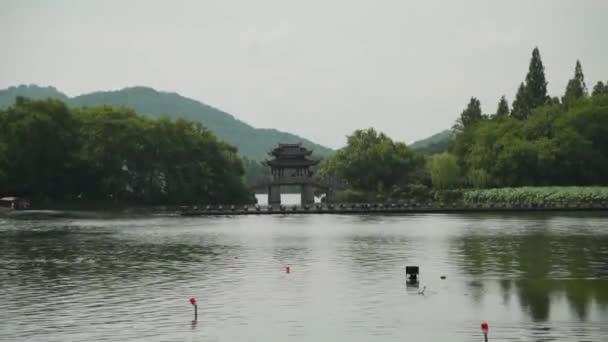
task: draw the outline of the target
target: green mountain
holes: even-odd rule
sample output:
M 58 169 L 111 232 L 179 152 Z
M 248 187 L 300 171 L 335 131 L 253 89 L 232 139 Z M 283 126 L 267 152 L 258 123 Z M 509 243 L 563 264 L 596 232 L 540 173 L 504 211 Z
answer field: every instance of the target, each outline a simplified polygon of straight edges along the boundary
M 441 153 L 447 150 L 449 142 L 452 136 L 452 130 L 444 130 L 429 137 L 424 139 L 419 140 L 415 142 L 410 145 L 411 148 L 420 152 L 424 154 L 430 155 L 434 154 Z
M 16 97 L 19 96 L 33 98 L 45 98 L 49 97 L 61 100 L 68 103 L 69 97 L 62 93 L 53 87 L 42 87 L 34 85 L 21 85 L 16 87 L 10 87 L 6 89 L 0 90 L 0 108 L 5 108 L 13 105 Z
M 153 117 L 166 116 L 172 118 L 181 118 L 202 123 L 222 140 L 237 147 L 241 155 L 254 160 L 262 160 L 267 157 L 267 152 L 271 150 L 273 146 L 280 142 L 292 143 L 301 142 L 307 147 L 314 150 L 315 155 L 324 156 L 332 154 L 332 150 L 296 135 L 272 129 L 263 129 L 255 128 L 218 109 L 198 101 L 184 97 L 176 93 L 161 92 L 147 87 L 132 87 L 114 91 L 107 91 L 95 92 L 70 98 L 53 87 L 41 87 L 34 85 L 25 86 L 21 86 L 0 90 L 0 108 L 5 108 L 13 104 L 15 97 L 20 96 L 35 98 L 43 98 L 50 97 L 59 99 L 66 102 L 70 106 L 91 106 L 104 104 L 118 106 L 128 106 L 142 114 Z

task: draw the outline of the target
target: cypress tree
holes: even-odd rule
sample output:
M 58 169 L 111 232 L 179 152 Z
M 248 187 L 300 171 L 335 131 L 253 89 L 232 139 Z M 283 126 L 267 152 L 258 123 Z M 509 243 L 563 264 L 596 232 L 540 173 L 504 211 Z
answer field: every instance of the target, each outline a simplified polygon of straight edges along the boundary
M 466 109 L 461 113 L 461 123 L 465 129 L 476 122 L 482 119 L 482 114 L 480 101 L 474 97 L 472 97 L 469 102 Z
M 511 113 L 512 116 L 518 119 L 523 119 L 527 118 L 530 114 L 530 107 L 529 103 L 528 94 L 526 87 L 522 81 L 519 87 L 515 99 L 512 104 L 513 105 Z
M 529 108 L 532 109 L 544 104 L 548 98 L 547 93 L 547 84 L 544 72 L 544 68 L 538 47 L 535 47 L 532 53 L 532 57 L 529 66 L 529 70 L 526 76 L 526 83 L 525 87 L 529 103 Z
M 498 117 L 507 116 L 509 113 L 509 106 L 507 101 L 504 95 L 500 99 L 497 110 L 495 115 Z
M 587 95 L 587 90 L 586 85 L 584 80 L 584 76 L 580 62 L 577 59 L 574 78 L 569 81 L 566 88 L 565 94 L 562 101 L 567 106 L 569 102 Z

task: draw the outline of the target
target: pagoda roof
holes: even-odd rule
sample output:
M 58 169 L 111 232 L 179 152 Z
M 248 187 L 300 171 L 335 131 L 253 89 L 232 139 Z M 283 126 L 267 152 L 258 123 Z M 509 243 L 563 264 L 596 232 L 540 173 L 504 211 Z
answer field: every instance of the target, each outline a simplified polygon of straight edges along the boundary
M 320 162 L 316 160 L 311 160 L 303 158 L 296 159 L 281 159 L 265 160 L 264 164 L 271 167 L 294 168 L 302 168 L 316 165 Z
M 312 150 L 306 149 L 308 148 L 303 147 L 301 143 L 293 144 L 289 144 L 279 143 L 273 150 L 269 152 L 269 155 L 282 158 L 285 157 L 294 157 L 307 156 L 312 154 Z

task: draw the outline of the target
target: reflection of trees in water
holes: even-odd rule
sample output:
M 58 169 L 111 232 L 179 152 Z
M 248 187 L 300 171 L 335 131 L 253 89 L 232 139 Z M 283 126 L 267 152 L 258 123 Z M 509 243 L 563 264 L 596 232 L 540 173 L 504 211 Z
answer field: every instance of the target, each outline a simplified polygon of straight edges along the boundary
M 519 299 L 520 304 L 524 310 L 528 312 L 535 321 L 542 321 L 548 318 L 550 311 L 550 304 L 551 300 L 550 296 L 555 290 L 550 282 L 546 280 L 538 279 L 529 280 L 529 279 L 514 281 L 514 287 Z
M 512 289 L 511 280 L 507 279 L 500 279 L 499 283 L 502 293 L 503 304 L 508 304 L 509 302 L 510 297 L 509 295 Z
M 395 263 L 405 266 L 413 255 L 415 255 L 411 248 L 410 240 L 403 237 L 398 237 L 387 235 L 356 235 L 347 240 L 346 248 L 340 252 L 349 254 L 346 260 L 352 261 L 358 269 L 363 268 L 371 270 L 379 270 L 381 271 L 394 268 Z M 399 248 L 391 247 L 395 245 L 399 246 Z
M 571 307 L 580 319 L 586 319 L 590 304 L 595 300 L 604 311 L 608 305 L 608 266 L 605 260 L 608 250 L 608 236 L 574 235 L 560 235 L 542 232 L 531 235 L 470 235 L 454 240 L 453 254 L 462 268 L 476 279 L 481 275 L 497 276 L 501 278 L 499 284 L 505 302 L 512 291 L 516 293 L 522 307 L 537 321 L 546 320 L 549 316 L 552 297 L 563 294 Z
M 9 272 L 13 273 L 15 281 L 21 278 L 28 281 L 34 281 L 38 278 L 42 281 L 60 278 L 79 279 L 103 276 L 107 279 L 106 283 L 110 284 L 112 279 L 133 280 L 147 276 L 164 272 L 178 275 L 193 272 L 207 274 L 214 271 L 206 268 L 212 260 L 224 257 L 233 246 L 209 243 L 203 245 L 191 243 L 187 240 L 150 242 L 115 238 L 112 234 L 103 232 L 87 232 L 62 228 L 53 230 L 33 231 L 0 232 L 0 259 L 10 260 Z
M 278 239 L 274 241 L 272 253 L 273 259 L 281 265 L 300 263 L 309 258 L 311 253 L 311 248 L 306 244 L 310 243 L 308 238 L 297 239 L 298 243 L 287 242 L 283 239 Z

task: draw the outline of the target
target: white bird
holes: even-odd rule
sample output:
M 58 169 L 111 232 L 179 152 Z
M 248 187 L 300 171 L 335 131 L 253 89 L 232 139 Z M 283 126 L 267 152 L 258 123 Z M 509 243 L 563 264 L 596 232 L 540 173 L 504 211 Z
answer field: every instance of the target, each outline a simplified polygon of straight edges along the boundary
M 426 286 L 423 286 L 422 290 L 420 290 L 419 289 L 418 294 L 423 295 L 424 295 L 425 289 L 426 291 Z

